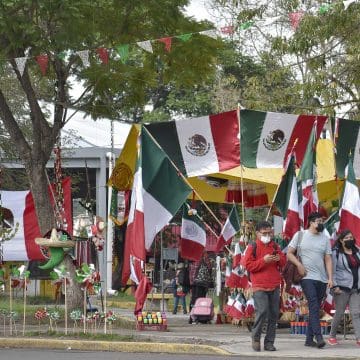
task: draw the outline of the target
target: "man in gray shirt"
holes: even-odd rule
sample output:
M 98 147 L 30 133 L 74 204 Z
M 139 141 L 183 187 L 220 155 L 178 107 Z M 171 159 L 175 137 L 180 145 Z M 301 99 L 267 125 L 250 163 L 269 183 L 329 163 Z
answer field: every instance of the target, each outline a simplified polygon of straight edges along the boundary
M 300 274 L 304 276 L 300 283 L 308 303 L 309 313 L 309 322 L 306 337 L 305 346 L 311 346 L 321 348 L 326 345 L 321 333 L 320 320 L 320 306 L 326 292 L 326 287 L 333 287 L 332 274 L 332 262 L 331 253 L 332 255 L 330 240 L 323 233 L 324 227 L 321 213 L 313 212 L 308 217 L 309 228 L 304 231 L 300 231 L 295 234 L 288 246 L 287 259 L 296 265 Z M 295 255 L 297 251 L 301 261 L 299 261 Z M 316 343 L 314 340 L 315 335 Z

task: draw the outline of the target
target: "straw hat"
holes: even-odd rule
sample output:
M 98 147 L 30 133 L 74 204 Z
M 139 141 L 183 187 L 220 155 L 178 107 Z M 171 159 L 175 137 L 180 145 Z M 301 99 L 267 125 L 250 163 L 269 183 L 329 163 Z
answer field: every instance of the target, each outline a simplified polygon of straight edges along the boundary
M 35 238 L 35 243 L 41 246 L 53 247 L 57 247 L 66 248 L 73 247 L 75 246 L 75 242 L 71 240 L 61 240 L 58 236 L 57 231 L 56 229 L 52 229 L 50 238 Z

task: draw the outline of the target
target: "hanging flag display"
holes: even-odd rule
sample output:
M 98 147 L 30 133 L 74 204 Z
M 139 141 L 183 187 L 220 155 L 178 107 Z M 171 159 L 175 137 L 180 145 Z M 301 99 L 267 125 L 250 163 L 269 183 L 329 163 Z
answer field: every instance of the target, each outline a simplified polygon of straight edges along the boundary
M 239 137 L 239 131 L 237 114 L 236 110 L 220 114 L 174 121 L 144 125 L 184 175 L 189 177 L 209 174 L 230 169 L 240 165 Z
M 116 50 L 120 57 L 120 60 L 125 64 L 129 57 L 129 45 L 127 44 L 123 44 L 125 45 L 120 45 L 116 47 Z
M 291 239 L 296 232 L 300 230 L 300 220 L 299 201 L 296 177 L 295 168 L 295 158 L 292 154 L 289 160 L 285 174 L 283 176 L 274 200 L 274 204 L 280 212 L 284 220 L 283 231 L 283 237 L 286 239 Z
M 281 113 L 255 111 L 253 110 L 241 110 L 240 114 L 241 132 L 241 161 L 244 166 L 252 168 L 280 168 L 284 167 L 285 162 L 293 147 L 295 140 L 297 140 L 297 144 L 295 150 L 297 163 L 300 166 L 303 160 L 311 131 L 315 120 L 317 120 L 317 129 L 316 138 L 319 138 L 327 117 L 323 116 L 307 115 L 297 115 Z
M 353 164 L 355 171 L 355 177 L 360 179 L 360 135 L 359 137 L 360 122 L 356 121 L 341 119 L 337 119 L 335 128 L 336 128 L 335 134 L 336 148 L 335 158 L 336 164 L 336 171 L 339 178 L 345 178 L 345 169 L 348 163 L 350 152 L 353 157 Z
M 137 45 L 144 50 L 148 52 L 153 53 L 153 50 L 152 45 L 150 40 L 146 40 L 146 41 L 137 42 Z
M 197 261 L 199 261 L 201 258 L 206 245 L 206 233 L 205 228 L 203 223 L 200 219 L 192 209 L 189 210 L 187 205 L 184 205 L 183 208 L 182 222 L 181 233 L 181 246 L 180 244 L 182 258 Z
M 18 225 L 18 229 L 14 237 L 9 241 L 3 243 L 3 261 L 18 261 L 41 260 L 45 259 L 39 247 L 35 242 L 35 237 L 42 237 L 39 227 L 33 199 L 31 192 L 27 191 L 5 191 L 1 190 L 2 208 L 6 208 L 12 216 L 13 226 Z M 69 176 L 62 181 L 64 204 L 64 210 L 67 224 L 68 224 L 67 232 L 72 235 L 72 216 L 71 181 Z M 49 188 L 50 201 L 53 205 L 54 201 Z M 53 183 L 53 189 L 56 187 Z
M 240 231 L 240 222 L 238 212 L 235 204 L 233 204 L 232 208 L 225 223 L 223 227 L 219 238 L 217 242 L 216 248 L 215 252 L 220 252 L 223 248 L 226 245 L 230 245 L 232 239 L 236 233 Z
M 304 228 L 307 229 L 308 227 L 308 215 L 313 212 L 317 212 L 319 203 L 317 189 L 317 184 L 316 180 L 317 176 L 316 165 L 316 121 L 310 136 L 308 145 L 305 154 L 303 162 L 299 172 L 298 179 L 301 183 L 302 193 L 302 210 L 301 212 L 303 220 Z
M 165 50 L 168 52 L 172 51 L 171 50 L 172 41 L 172 37 L 163 37 L 165 38 L 158 39 L 158 41 L 164 43 L 165 47 Z
M 105 65 L 109 63 L 109 54 L 108 49 L 104 48 L 105 47 L 101 47 L 97 49 L 96 50 L 96 51 L 99 57 L 103 64 L 105 64 Z
M 360 200 L 359 191 L 356 180 L 352 160 L 350 160 L 347 167 L 347 176 L 343 193 L 342 200 L 339 213 L 340 217 L 339 232 L 348 229 L 351 231 L 355 239 L 357 245 L 360 246 Z
M 89 50 L 80 50 L 82 51 L 77 51 L 76 53 L 80 58 L 84 67 L 86 67 L 90 66 L 89 55 Z

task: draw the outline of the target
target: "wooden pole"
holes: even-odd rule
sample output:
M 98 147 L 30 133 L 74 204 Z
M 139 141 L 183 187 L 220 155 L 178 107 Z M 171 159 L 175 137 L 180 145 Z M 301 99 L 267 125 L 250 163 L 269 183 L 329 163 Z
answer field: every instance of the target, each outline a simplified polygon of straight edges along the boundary
M 84 302 L 83 306 L 84 318 L 83 329 L 83 333 L 86 334 L 86 328 L 87 312 L 87 303 L 86 298 L 87 294 L 86 285 L 84 288 Z
M 65 335 L 67 335 L 68 331 L 68 316 L 67 299 L 67 279 L 65 276 L 64 281 L 64 292 L 65 300 L 64 298 L 65 305 L 64 303 L 65 309 Z
M 10 284 L 9 288 L 10 294 L 9 299 L 10 305 L 9 303 L 10 310 L 9 308 L 10 312 L 10 317 L 9 315 L 10 323 L 10 335 L 12 335 L 12 315 L 13 317 L 12 312 L 12 288 L 11 286 L 12 278 L 10 274 L 9 279 L 9 286 Z
M 22 297 L 24 297 L 23 310 L 23 337 L 25 334 L 26 316 L 26 306 L 27 292 L 27 288 L 26 279 L 25 277 L 24 289 L 24 293 L 23 291 L 24 296 Z

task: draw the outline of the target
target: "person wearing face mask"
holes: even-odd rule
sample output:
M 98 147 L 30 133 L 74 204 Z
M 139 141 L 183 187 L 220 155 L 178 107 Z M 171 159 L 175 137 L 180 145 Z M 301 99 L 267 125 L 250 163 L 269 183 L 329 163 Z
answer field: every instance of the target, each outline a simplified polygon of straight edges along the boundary
M 270 223 L 266 221 L 262 221 L 256 224 L 256 241 L 248 246 L 245 252 L 242 264 L 250 274 L 253 293 L 255 312 L 255 318 L 252 330 L 252 347 L 254 351 L 260 351 L 262 347 L 260 343 L 262 328 L 267 319 L 267 329 L 264 341 L 264 350 L 269 351 L 276 351 L 274 344 L 276 332 L 277 321 L 279 317 L 280 297 L 280 288 L 281 278 L 280 269 L 286 264 L 286 258 L 279 245 L 272 240 L 273 231 Z
M 329 238 L 323 233 L 324 227 L 322 216 L 319 212 L 314 212 L 309 214 L 308 219 L 309 226 L 307 230 L 296 232 L 288 246 L 287 259 L 297 266 L 299 273 L 304 276 L 300 283 L 307 300 L 309 311 L 309 323 L 306 335 L 305 346 L 321 348 L 325 347 L 325 342 L 321 333 L 320 318 L 320 306 L 325 296 L 327 287 L 331 289 L 333 285 L 332 275 L 332 252 Z M 300 257 L 300 262 L 294 254 L 297 250 Z
M 335 306 L 336 311 L 332 321 L 330 335 L 328 342 L 331 345 L 338 345 L 336 337 L 337 330 L 342 318 L 347 305 L 349 305 L 349 308 L 356 339 L 356 344 L 360 347 L 360 253 L 359 248 L 355 245 L 355 241 L 353 235 L 350 230 L 345 230 L 340 233 L 334 246 L 332 254 L 333 264 L 333 286 L 332 290 L 334 298 Z

